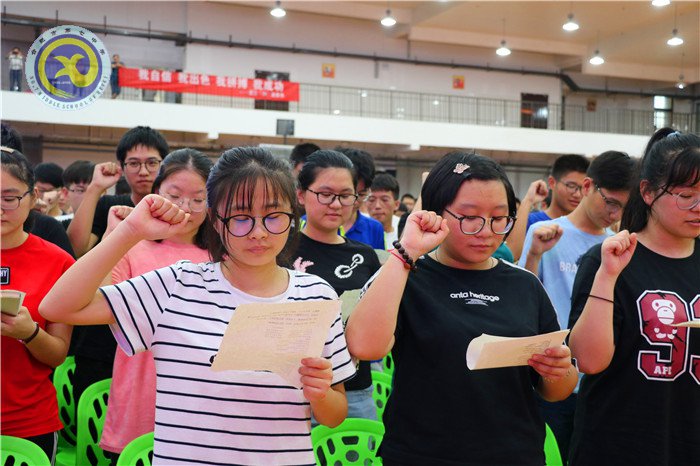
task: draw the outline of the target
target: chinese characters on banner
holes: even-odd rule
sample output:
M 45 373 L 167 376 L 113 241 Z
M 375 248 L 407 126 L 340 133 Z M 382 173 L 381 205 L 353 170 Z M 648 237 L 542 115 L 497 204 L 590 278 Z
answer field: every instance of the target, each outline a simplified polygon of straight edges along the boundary
M 119 72 L 119 83 L 121 87 L 126 87 L 182 93 L 206 94 L 277 101 L 299 101 L 299 84 L 294 82 L 219 76 L 193 73 L 175 72 L 164 70 L 157 70 L 130 68 L 123 67 Z

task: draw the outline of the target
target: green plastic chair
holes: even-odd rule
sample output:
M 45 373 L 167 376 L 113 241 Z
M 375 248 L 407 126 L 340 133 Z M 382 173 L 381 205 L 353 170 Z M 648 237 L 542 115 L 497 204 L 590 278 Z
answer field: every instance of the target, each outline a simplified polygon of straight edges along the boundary
M 337 466 L 356 465 L 361 466 L 382 464 L 381 459 L 376 454 L 384 434 L 384 427 L 381 422 L 364 419 L 349 418 L 336 428 L 331 428 L 320 425 L 312 429 L 311 437 L 318 466 Z
M 394 363 L 393 358 L 390 351 L 385 357 L 383 361 L 384 372 L 390 375 L 393 375 L 394 369 Z
M 371 375 L 374 387 L 372 397 L 377 408 L 377 415 L 380 422 L 383 418 L 383 413 L 392 390 L 392 376 L 386 373 L 372 370 Z
M 1 435 L 0 438 L 0 459 L 3 466 L 7 465 L 20 466 L 46 466 L 50 465 L 50 460 L 42 449 L 36 444 L 23 438 Z
M 154 433 L 152 432 L 138 437 L 130 442 L 121 453 L 116 466 L 151 466 L 152 462 L 154 443 Z
M 112 378 L 96 382 L 88 387 L 82 394 L 78 403 L 77 418 L 77 445 L 74 451 L 66 450 L 58 452 L 55 464 L 63 466 L 111 466 L 111 461 L 99 446 L 100 439 L 105 418 L 110 387 Z
M 546 434 L 544 446 L 545 460 L 545 464 L 548 466 L 563 466 L 563 463 L 557 441 L 551 428 L 545 423 Z
M 75 370 L 76 366 L 74 356 L 68 356 L 64 362 L 54 370 L 53 381 L 57 393 L 59 417 L 65 428 L 60 431 L 59 438 L 58 449 L 74 449 L 77 443 L 77 432 L 75 419 L 76 415 L 76 404 L 73 395 L 73 383 Z

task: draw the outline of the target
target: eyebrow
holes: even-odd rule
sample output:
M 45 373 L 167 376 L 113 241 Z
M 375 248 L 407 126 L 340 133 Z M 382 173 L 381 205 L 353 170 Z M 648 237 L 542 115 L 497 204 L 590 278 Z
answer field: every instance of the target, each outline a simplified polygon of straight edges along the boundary
M 2 191 L 2 195 L 17 194 L 21 192 L 20 190 L 12 188 L 8 189 L 3 189 Z
M 476 208 L 481 207 L 481 206 L 474 204 L 464 203 L 466 204 L 461 204 L 457 206 L 457 209 L 468 208 Z M 508 204 L 501 204 L 493 207 L 493 209 L 502 208 L 508 208 Z
M 323 185 L 325 186 L 321 186 L 317 189 L 320 191 L 323 190 L 331 192 L 335 191 L 330 187 L 328 186 Z M 351 193 L 354 193 L 354 189 L 352 188 L 345 188 L 340 191 L 342 193 L 348 192 Z
M 137 161 L 139 162 L 143 161 L 146 162 L 155 160 L 160 161 L 162 161 L 162 159 L 155 157 L 149 157 L 145 159 L 142 159 L 134 157 L 131 157 L 127 159 L 126 158 L 125 162 Z

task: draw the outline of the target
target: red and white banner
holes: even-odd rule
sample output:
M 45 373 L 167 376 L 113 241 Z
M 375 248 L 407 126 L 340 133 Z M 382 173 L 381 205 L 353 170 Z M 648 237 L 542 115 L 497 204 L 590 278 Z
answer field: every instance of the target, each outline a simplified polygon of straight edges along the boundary
M 119 86 L 126 87 L 173 92 L 217 95 L 275 101 L 299 101 L 299 83 L 284 81 L 220 76 L 159 70 L 129 68 L 121 67 L 119 71 Z

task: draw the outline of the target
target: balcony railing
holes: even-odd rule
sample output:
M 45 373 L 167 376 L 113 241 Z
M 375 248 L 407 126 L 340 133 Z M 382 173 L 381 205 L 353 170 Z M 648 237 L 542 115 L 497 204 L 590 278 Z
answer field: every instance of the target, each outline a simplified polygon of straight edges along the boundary
M 258 107 L 292 112 L 432 122 L 577 131 L 639 135 L 651 135 L 654 131 L 655 111 L 603 108 L 590 112 L 585 106 L 553 103 L 527 102 L 478 97 L 468 97 L 437 94 L 355 88 L 301 83 L 300 88 L 300 101 L 285 103 L 271 102 L 258 102 Z M 150 101 L 243 109 L 256 109 L 256 101 L 251 99 L 200 94 L 179 94 L 130 88 L 123 88 L 119 99 Z M 700 132 L 700 123 L 696 114 L 669 112 L 667 124 L 683 131 Z M 108 98 L 110 93 L 105 91 L 104 97 Z

